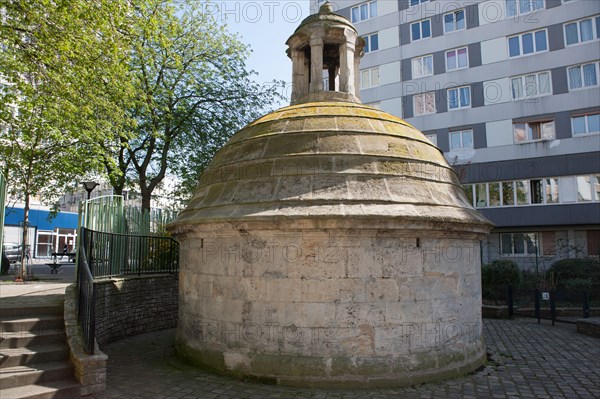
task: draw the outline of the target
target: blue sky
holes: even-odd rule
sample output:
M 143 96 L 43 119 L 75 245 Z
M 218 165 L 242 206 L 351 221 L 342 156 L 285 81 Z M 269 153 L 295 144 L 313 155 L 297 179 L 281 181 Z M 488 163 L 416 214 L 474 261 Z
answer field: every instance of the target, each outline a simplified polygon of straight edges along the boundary
M 215 0 L 211 2 L 221 8 L 215 12 L 220 21 L 226 22 L 230 32 L 239 34 L 243 42 L 251 46 L 253 52 L 248 59 L 247 66 L 259 73 L 255 80 L 260 83 L 270 82 L 275 79 L 291 82 L 292 64 L 285 52 L 287 48 L 285 43 L 303 19 L 309 15 L 310 0 L 300 0 L 292 1 L 284 0 L 274 1 L 262 0 L 258 1 L 246 0 L 239 1 L 229 0 Z

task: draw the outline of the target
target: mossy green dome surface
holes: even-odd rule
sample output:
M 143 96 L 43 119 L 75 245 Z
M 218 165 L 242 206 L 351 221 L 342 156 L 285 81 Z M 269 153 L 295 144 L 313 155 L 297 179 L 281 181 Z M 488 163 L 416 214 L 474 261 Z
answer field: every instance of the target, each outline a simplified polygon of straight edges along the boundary
M 403 221 L 450 222 L 480 230 L 487 232 L 491 224 L 469 205 L 455 172 L 448 164 L 440 151 L 419 131 L 403 120 L 374 108 L 360 104 L 333 102 L 313 102 L 282 108 L 251 123 L 234 135 L 216 155 L 204 173 L 195 194 L 187 207 L 172 226 L 204 223 L 277 219 L 322 218 L 368 219 L 375 218 Z

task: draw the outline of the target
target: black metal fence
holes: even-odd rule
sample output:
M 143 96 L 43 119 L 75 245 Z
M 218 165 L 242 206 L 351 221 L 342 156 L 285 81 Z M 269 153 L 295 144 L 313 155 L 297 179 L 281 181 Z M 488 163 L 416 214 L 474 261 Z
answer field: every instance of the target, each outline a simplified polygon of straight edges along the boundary
M 94 354 L 95 330 L 95 303 L 96 295 L 95 282 L 100 278 L 120 276 L 163 273 L 176 274 L 179 269 L 179 245 L 173 238 L 160 236 L 141 236 L 107 233 L 81 228 L 80 232 L 77 265 L 78 319 L 82 332 L 85 349 L 88 354 Z
M 95 307 L 96 291 L 93 277 L 90 271 L 84 247 L 80 246 L 78 251 L 77 278 L 78 304 L 78 320 L 81 327 L 85 351 L 89 354 L 94 354 L 95 330 Z
M 179 245 L 172 237 L 154 236 L 146 236 L 106 233 L 86 229 L 82 229 L 81 244 L 85 251 L 93 278 L 127 275 L 135 275 L 159 273 L 177 273 L 179 268 Z
M 509 317 L 515 316 L 532 317 L 537 318 L 539 323 L 542 319 L 551 320 L 553 325 L 557 322 L 570 323 L 576 323 L 577 319 L 590 317 L 595 313 L 600 314 L 600 298 L 597 292 L 587 292 L 576 290 L 559 289 L 546 291 L 535 289 L 521 289 L 515 288 L 509 285 L 506 289 L 506 301 L 508 308 Z

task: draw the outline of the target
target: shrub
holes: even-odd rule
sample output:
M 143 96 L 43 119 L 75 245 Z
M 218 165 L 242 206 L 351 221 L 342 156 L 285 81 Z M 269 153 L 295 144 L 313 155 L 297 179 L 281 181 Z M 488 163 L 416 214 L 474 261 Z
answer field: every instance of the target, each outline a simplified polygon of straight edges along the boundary
M 519 285 L 520 279 L 520 272 L 516 263 L 511 260 L 496 260 L 489 264 L 482 266 L 482 294 L 485 299 L 498 299 L 499 289 L 509 284 L 515 286 Z
M 548 271 L 555 276 L 558 288 L 574 288 L 576 289 L 596 286 L 600 285 L 600 262 L 590 259 L 571 258 L 560 260 L 552 264 Z

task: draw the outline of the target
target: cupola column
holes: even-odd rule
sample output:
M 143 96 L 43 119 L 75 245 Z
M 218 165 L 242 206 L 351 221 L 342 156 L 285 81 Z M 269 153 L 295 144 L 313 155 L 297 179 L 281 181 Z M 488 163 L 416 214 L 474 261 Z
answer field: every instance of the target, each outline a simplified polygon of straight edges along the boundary
M 308 94 L 309 80 L 308 66 L 306 60 L 304 52 L 297 50 L 293 50 L 291 56 L 293 64 L 292 89 L 292 102 Z
M 354 54 L 355 48 L 354 43 L 350 41 L 347 41 L 340 46 L 340 78 L 339 91 L 356 94 L 354 86 L 355 78 L 355 69 Z
M 323 39 L 320 35 L 319 37 L 311 37 L 310 43 L 311 55 L 311 64 L 310 87 L 310 92 L 318 92 L 323 90 L 323 50 L 324 48 Z

